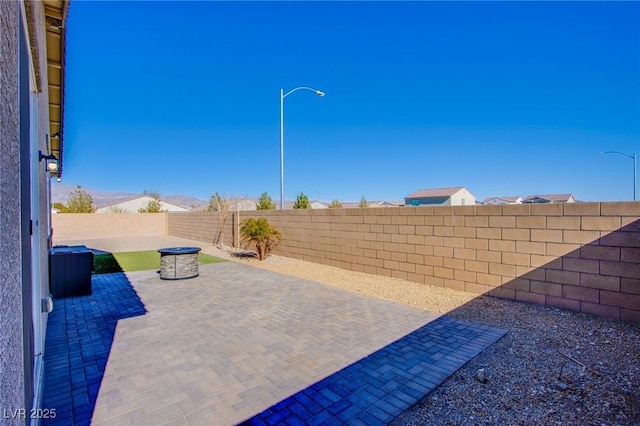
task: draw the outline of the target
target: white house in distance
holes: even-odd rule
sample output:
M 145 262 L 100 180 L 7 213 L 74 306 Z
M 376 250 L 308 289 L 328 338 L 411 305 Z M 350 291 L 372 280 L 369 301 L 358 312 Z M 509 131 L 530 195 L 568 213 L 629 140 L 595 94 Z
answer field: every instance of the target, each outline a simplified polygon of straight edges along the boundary
M 452 187 L 450 188 L 443 188 L 425 189 L 419 190 L 405 197 L 405 206 L 450 206 L 475 205 L 475 196 L 469 192 L 465 187 Z
M 252 211 L 256 210 L 257 204 L 256 199 L 244 198 L 228 198 L 229 206 L 229 211 Z M 197 212 L 204 212 L 208 211 L 209 205 L 205 204 L 206 205 L 198 206 L 190 211 Z
M 575 203 L 576 201 L 572 194 L 548 194 L 546 195 L 531 195 L 524 199 L 522 203 Z
M 506 196 L 502 197 L 489 197 L 485 199 L 480 203 L 483 205 L 493 205 L 516 204 L 522 204 L 523 200 L 521 196 Z
M 145 195 L 102 207 L 96 209 L 95 213 L 138 213 L 140 208 L 145 208 L 153 198 Z M 186 212 L 190 210 L 174 204 L 160 201 L 161 205 L 161 210 L 173 212 Z
M 312 209 L 327 209 L 328 207 L 328 205 L 319 201 L 310 201 L 311 210 Z

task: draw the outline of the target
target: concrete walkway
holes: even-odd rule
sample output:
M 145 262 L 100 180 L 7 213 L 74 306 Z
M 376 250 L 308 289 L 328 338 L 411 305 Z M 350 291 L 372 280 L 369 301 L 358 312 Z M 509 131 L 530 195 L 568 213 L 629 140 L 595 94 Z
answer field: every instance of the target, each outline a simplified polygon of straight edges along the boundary
M 154 425 L 211 424 L 235 424 L 245 421 L 251 424 L 306 424 L 339 423 L 386 424 L 418 401 L 461 366 L 505 333 L 501 331 L 444 318 L 437 319 L 428 312 L 231 262 L 200 266 L 200 277 L 182 281 L 162 281 L 155 271 L 98 275 L 93 278 L 93 295 L 56 301 L 47 332 L 44 408 L 56 408 L 58 417 L 42 424 Z

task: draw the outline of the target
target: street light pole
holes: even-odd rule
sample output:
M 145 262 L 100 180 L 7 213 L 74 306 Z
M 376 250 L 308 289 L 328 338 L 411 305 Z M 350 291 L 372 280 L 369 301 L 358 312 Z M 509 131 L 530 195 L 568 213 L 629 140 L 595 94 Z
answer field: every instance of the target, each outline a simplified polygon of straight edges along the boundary
M 280 94 L 280 209 L 284 211 L 284 92 L 281 87 Z
M 317 95 L 321 97 L 325 95 L 325 93 L 319 90 L 313 89 L 309 87 L 301 86 L 303 87 L 297 87 L 293 89 L 285 94 L 282 88 L 280 90 L 280 209 L 285 210 L 284 182 L 284 98 L 296 91 L 301 90 L 308 90 L 313 92 Z
M 609 154 L 616 154 L 624 156 L 632 159 L 633 161 L 633 201 L 636 201 L 636 192 L 637 170 L 637 155 L 636 153 L 632 154 L 632 155 L 617 151 L 607 151 L 605 152 L 600 152 L 600 155 Z

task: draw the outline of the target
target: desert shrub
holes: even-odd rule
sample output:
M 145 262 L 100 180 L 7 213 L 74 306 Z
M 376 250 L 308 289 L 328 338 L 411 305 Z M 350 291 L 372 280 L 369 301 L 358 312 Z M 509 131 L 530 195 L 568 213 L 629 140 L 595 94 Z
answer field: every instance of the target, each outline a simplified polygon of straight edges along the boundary
M 259 260 L 264 260 L 272 249 L 280 242 L 281 236 L 280 232 L 264 218 L 255 219 L 253 218 L 244 219 L 240 224 L 240 237 L 251 246 L 255 247 Z

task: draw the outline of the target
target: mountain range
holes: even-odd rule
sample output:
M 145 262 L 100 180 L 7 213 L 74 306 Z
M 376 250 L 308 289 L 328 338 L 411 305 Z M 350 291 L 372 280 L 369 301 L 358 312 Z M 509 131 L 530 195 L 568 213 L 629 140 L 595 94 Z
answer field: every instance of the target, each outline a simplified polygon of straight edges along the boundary
M 98 208 L 114 204 L 144 195 L 142 194 L 123 192 L 112 192 L 95 190 L 83 187 L 82 189 L 92 197 L 94 205 Z M 163 201 L 190 209 L 208 204 L 208 201 L 185 195 L 161 195 L 160 198 Z M 77 187 L 72 185 L 68 185 L 52 182 L 51 195 L 52 203 L 58 202 L 66 205 L 70 193 L 74 191 Z

